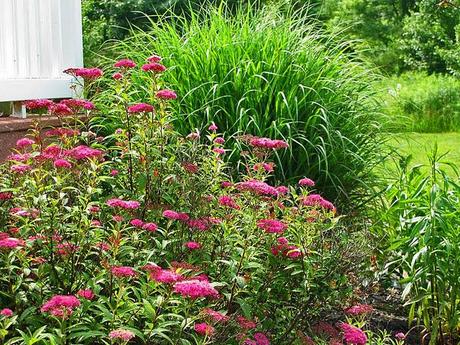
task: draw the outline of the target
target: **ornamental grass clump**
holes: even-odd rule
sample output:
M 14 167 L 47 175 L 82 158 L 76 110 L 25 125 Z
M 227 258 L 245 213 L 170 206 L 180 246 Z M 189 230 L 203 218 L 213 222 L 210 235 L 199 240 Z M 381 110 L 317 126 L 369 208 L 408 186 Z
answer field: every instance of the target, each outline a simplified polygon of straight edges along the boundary
M 373 193 L 369 189 L 376 181 L 373 170 L 381 155 L 377 111 L 373 88 L 373 73 L 351 57 L 347 43 L 326 35 L 304 9 L 297 11 L 290 9 L 278 10 L 275 5 L 258 11 L 249 4 L 233 12 L 223 6 L 216 8 L 212 6 L 186 17 L 174 14 L 156 17 L 150 21 L 150 28 L 143 31 L 133 29 L 128 39 L 114 44 L 111 53 L 139 61 L 147 60 L 152 50 L 164 56 L 160 63 L 171 66 L 166 70 L 151 67 L 159 62 L 146 64 L 143 70 L 164 72 L 164 78 L 180 97 L 178 101 L 171 103 L 173 123 L 184 136 L 196 128 L 205 129 L 211 121 L 226 135 L 228 151 L 223 159 L 236 163 L 243 148 L 237 137 L 248 134 L 255 136 L 253 143 L 257 148 L 280 145 L 285 149 L 277 151 L 273 159 L 277 166 L 271 180 L 287 181 L 291 183 L 306 175 L 313 179 L 325 197 L 338 204 L 343 209 L 358 208 L 366 204 L 366 197 Z M 136 69 L 132 74 L 132 80 L 145 96 L 150 90 L 146 87 L 149 74 Z M 110 102 L 103 116 L 93 122 L 109 128 L 116 125 L 118 117 L 110 111 Z M 139 96 L 133 93 L 132 100 Z
M 1 299 L 0 340 L 10 343 L 27 342 L 30 336 L 44 344 L 288 344 L 296 340 L 298 332 L 307 328 L 311 321 L 339 306 L 354 290 L 349 280 L 356 281 L 356 273 L 349 269 L 356 260 L 351 233 L 341 225 L 335 207 L 323 197 L 315 196 L 313 202 L 304 201 L 316 194 L 313 181 L 305 178 L 291 186 L 273 185 L 270 176 L 279 168 L 274 163 L 275 154 L 289 148 L 285 139 L 257 137 L 240 141 L 246 152 L 239 161 L 245 172 L 234 178 L 227 173 L 230 169 L 224 159 L 226 141 L 217 124 L 208 122 L 209 129 L 182 135 L 174 129 L 172 111 L 183 95 L 167 89 L 161 69 L 142 68 L 142 61 L 122 59 L 114 67 L 122 77 L 113 79 L 104 94 L 113 105 L 112 112 L 117 114 L 120 126 L 107 136 L 101 137 L 89 131 L 85 124 L 77 125 L 68 118 L 78 119 L 79 111 L 91 119 L 102 108 L 97 102 L 91 107 L 75 108 L 68 102 L 70 114 L 59 113 L 63 127 L 43 131 L 39 120 L 26 138 L 19 140 L 11 155 L 0 167 L 0 281 Z M 67 73 L 86 80 L 82 97 L 100 88 L 99 79 L 103 72 L 96 69 L 69 69 Z M 149 93 L 134 101 L 130 98 L 139 91 L 133 81 L 134 70 L 145 74 Z M 38 113 L 55 112 L 55 102 L 34 102 Z

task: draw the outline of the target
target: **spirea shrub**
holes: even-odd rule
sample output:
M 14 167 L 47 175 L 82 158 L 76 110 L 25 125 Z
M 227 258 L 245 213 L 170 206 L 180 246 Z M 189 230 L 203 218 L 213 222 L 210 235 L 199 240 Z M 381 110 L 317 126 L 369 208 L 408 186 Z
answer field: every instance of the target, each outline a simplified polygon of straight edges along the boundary
M 40 344 L 276 344 L 299 342 L 313 320 L 344 303 L 359 284 L 354 268 L 359 255 L 353 246 L 349 231 L 341 227 L 335 206 L 314 191 L 314 181 L 306 178 L 291 186 L 270 185 L 267 181 L 276 167 L 271 160 L 275 151 L 285 150 L 288 144 L 281 139 L 252 137 L 241 142 L 245 149 L 239 163 L 245 166 L 245 174 L 230 180 L 223 157 L 226 153 L 225 140 L 213 122 L 206 131 L 180 136 L 171 124 L 171 103 L 182 96 L 166 88 L 162 80 L 162 68 L 147 68 L 137 61 L 121 60 L 114 67 L 117 71 L 110 86 L 110 99 L 122 125 L 107 137 L 99 137 L 77 121 L 93 117 L 99 106 L 84 99 L 56 103 L 45 100 L 25 102 L 28 108 L 39 113 L 50 112 L 61 118 L 62 127 L 44 130 L 38 122 L 27 138 L 20 139 L 8 160 L 0 165 L 0 310 L 0 338 L 9 344 L 33 339 Z M 149 76 L 149 96 L 134 103 L 129 100 L 137 92 L 131 81 L 131 70 L 138 68 Z M 84 93 L 97 84 L 102 70 L 92 69 L 67 69 L 77 83 L 85 80 Z

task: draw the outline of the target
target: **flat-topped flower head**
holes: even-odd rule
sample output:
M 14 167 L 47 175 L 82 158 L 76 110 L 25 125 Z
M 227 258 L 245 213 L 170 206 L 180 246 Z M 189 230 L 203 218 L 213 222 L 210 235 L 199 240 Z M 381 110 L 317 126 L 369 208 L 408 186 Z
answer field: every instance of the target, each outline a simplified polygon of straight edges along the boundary
M 257 226 L 261 229 L 268 233 L 280 233 L 284 232 L 287 228 L 288 226 L 284 223 L 281 221 L 274 219 L 262 219 L 258 221 L 257 222 Z
M 315 186 L 315 182 L 312 180 L 308 178 L 303 178 L 299 180 L 298 184 L 301 186 L 306 186 L 311 187 Z
M 147 58 L 147 62 L 152 63 L 157 63 L 161 61 L 162 59 L 163 58 L 157 55 L 153 55 Z
M 202 310 L 202 313 L 208 316 L 215 322 L 226 322 L 231 318 L 226 315 L 214 310 L 209 308 L 206 308 Z
M 101 69 L 97 68 L 75 68 L 77 69 L 72 69 L 74 76 L 80 77 L 86 80 L 95 80 L 103 76 L 103 72 Z
M 139 113 L 152 112 L 154 111 L 154 107 L 151 105 L 144 103 L 140 103 L 128 107 L 128 113 Z
M 22 138 L 16 141 L 16 146 L 19 148 L 24 148 L 32 145 L 36 142 L 35 141 L 29 138 Z
M 237 316 L 236 321 L 240 327 L 244 329 L 245 330 L 253 329 L 257 327 L 257 324 L 253 321 L 246 318 L 242 316 Z
M 240 207 L 232 197 L 228 195 L 223 195 L 218 198 L 218 203 L 222 206 L 223 206 L 231 208 L 238 210 L 240 209 Z
M 148 72 L 160 73 L 165 71 L 166 69 L 167 68 L 163 65 L 159 63 L 155 62 L 151 63 L 148 63 L 143 65 L 142 68 L 143 71 Z
M 5 317 L 9 317 L 13 316 L 13 312 L 12 310 L 8 308 L 5 308 L 0 311 L 0 315 Z
M 57 317 L 66 318 L 72 313 L 74 309 L 80 306 L 80 302 L 76 296 L 72 295 L 55 295 L 49 300 L 41 307 L 41 312 L 45 312 Z
M 91 102 L 87 100 L 81 99 L 64 99 L 66 100 L 62 100 L 59 104 L 63 104 L 65 105 L 74 111 L 79 111 L 83 109 L 88 110 L 93 110 L 95 109 L 95 105 Z
M 53 103 L 54 105 L 53 101 L 46 99 L 38 99 L 36 100 L 31 100 L 23 102 L 24 106 L 29 110 L 43 110 L 48 109 Z
M 219 298 L 219 293 L 208 281 L 198 280 L 194 280 L 190 280 L 179 282 L 174 285 L 174 292 L 180 294 L 184 297 L 188 297 L 194 299 L 202 297 L 206 297 Z
M 132 267 L 124 266 L 114 266 L 112 267 L 111 268 L 111 272 L 114 276 L 119 278 L 128 277 L 132 277 L 136 276 L 136 273 Z
M 59 168 L 69 169 L 72 168 L 72 164 L 68 161 L 64 159 L 58 159 L 53 162 L 54 167 Z
M 90 289 L 82 289 L 77 292 L 77 296 L 78 296 L 87 300 L 93 300 L 95 296 L 94 292 Z
M 70 107 L 63 103 L 56 103 L 58 104 L 54 104 L 49 107 L 51 114 L 55 115 L 56 116 L 65 116 L 72 115 L 75 113 L 74 112 Z
M 137 228 L 143 228 L 141 227 L 145 224 L 144 223 L 142 220 L 138 219 L 132 219 L 130 222 L 131 225 Z
M 95 149 L 84 145 L 80 145 L 76 147 L 67 151 L 66 154 L 67 155 L 77 160 L 82 160 L 86 159 L 97 158 L 103 155 L 105 153 L 99 149 Z
M 157 281 L 155 282 L 161 283 L 170 284 L 178 282 L 184 279 L 184 277 L 180 274 L 168 269 L 168 270 L 163 269 L 159 268 L 161 269 L 156 269 L 151 271 L 150 273 L 150 277 L 151 279 Z
M 344 342 L 348 345 L 366 345 L 367 343 L 367 337 L 366 335 L 361 329 L 346 323 L 342 323 L 338 326 L 342 330 Z
M 127 342 L 136 336 L 135 335 L 133 332 L 123 329 L 117 329 L 115 330 L 114 330 L 109 333 L 109 337 L 112 339 L 118 339 Z
M 143 229 L 150 232 L 156 232 L 158 228 L 157 224 L 156 224 L 152 222 L 148 222 L 150 223 L 146 223 L 142 226 L 142 230 Z
M 196 250 L 201 248 L 201 244 L 197 242 L 191 241 L 187 242 L 184 245 L 187 249 L 192 250 Z
M 173 100 L 177 98 L 177 94 L 174 91 L 165 89 L 166 90 L 160 90 L 156 93 L 156 97 L 160 99 L 167 100 Z
M 279 193 L 276 188 L 273 187 L 264 182 L 256 180 L 248 180 L 250 181 L 241 182 L 236 185 L 237 189 L 241 191 L 249 191 L 259 195 L 276 196 L 278 196 Z
M 118 198 L 114 198 L 112 199 L 108 199 L 106 203 L 109 207 L 127 209 L 136 209 L 140 207 L 140 203 L 138 201 L 130 200 L 126 201 Z
M 319 207 L 335 212 L 335 206 L 329 201 L 325 199 L 321 196 L 318 194 L 310 194 L 301 199 L 301 203 L 306 206 L 311 206 L 315 207 L 315 206 Z
M 112 78 L 115 80 L 119 80 L 123 79 L 123 74 L 119 72 L 115 72 L 117 73 L 112 74 Z
M 271 149 L 275 150 L 289 147 L 288 143 L 282 140 L 279 140 L 267 138 L 253 137 L 249 142 L 250 145 L 257 148 L 270 149 Z
M 128 69 L 136 67 L 136 63 L 133 61 L 129 59 L 122 59 L 118 61 L 114 64 L 115 69 L 116 68 L 123 68 Z
M 195 331 L 199 334 L 201 335 L 205 335 L 210 336 L 215 332 L 214 327 L 205 323 L 196 323 L 194 326 Z
M 356 316 L 361 315 L 365 315 L 370 313 L 373 311 L 373 307 L 371 305 L 365 304 L 357 304 L 345 310 L 345 314 L 350 315 Z
M 173 211 L 174 210 L 166 210 L 163 212 L 163 216 L 169 219 L 176 220 L 184 221 L 188 221 L 190 217 L 186 213 Z
M 20 239 L 11 237 L 6 237 L 2 239 L 0 239 L 0 249 L 12 249 L 20 247 L 24 245 L 24 241 Z
M 214 132 L 218 130 L 218 126 L 213 122 L 212 123 L 208 128 L 209 131 L 213 131 Z

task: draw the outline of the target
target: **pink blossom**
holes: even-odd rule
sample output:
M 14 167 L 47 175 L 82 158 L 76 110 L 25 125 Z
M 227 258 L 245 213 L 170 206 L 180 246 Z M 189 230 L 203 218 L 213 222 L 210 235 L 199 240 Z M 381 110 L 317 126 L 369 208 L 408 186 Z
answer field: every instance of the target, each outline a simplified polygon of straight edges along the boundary
M 83 79 L 90 80 L 94 80 L 100 78 L 103 74 L 102 70 L 98 68 L 77 68 L 72 71 L 73 72 L 75 76 L 85 78 Z
M 406 336 L 403 332 L 399 332 L 395 334 L 395 337 L 396 339 L 402 341 L 400 340 L 405 340 Z
M 195 174 L 198 172 L 199 168 L 196 164 L 188 162 L 183 162 L 182 165 L 185 170 L 190 173 Z
M 288 243 L 288 241 L 286 237 L 280 237 L 277 239 L 277 243 L 281 245 L 287 245 Z
M 278 149 L 285 148 L 289 147 L 288 143 L 282 140 L 275 140 L 267 138 L 265 138 L 253 137 L 249 142 L 251 146 L 258 147 L 256 148 L 272 149 L 276 150 Z
M 13 193 L 9 192 L 0 192 L 0 200 L 9 200 L 13 198 Z
M 186 248 L 188 248 L 190 250 L 196 250 L 201 248 L 201 244 L 197 242 L 191 241 L 189 242 L 187 242 L 184 244 Z
M 287 194 L 289 192 L 289 188 L 285 186 L 280 186 L 276 187 L 276 190 L 281 194 Z
M 60 104 L 63 104 L 75 111 L 79 111 L 80 109 L 91 110 L 95 109 L 95 107 L 93 103 L 89 101 L 82 99 L 65 99 L 60 102 Z
M 106 203 L 109 207 L 127 209 L 137 209 L 140 207 L 140 203 L 137 201 L 126 201 L 121 199 L 115 198 L 113 199 L 109 199 Z
M 114 176 L 118 175 L 119 171 L 115 169 L 113 169 L 110 171 L 110 175 L 113 176 Z
M 218 130 L 218 126 L 213 122 L 212 123 L 208 128 L 209 131 L 216 131 Z
M 23 245 L 23 241 L 20 241 L 22 240 L 16 238 L 10 237 L 11 238 L 7 238 L 0 240 L 0 248 L 6 248 L 11 249 L 20 247 Z
M 72 253 L 76 252 L 79 248 L 80 247 L 76 245 L 68 242 L 64 242 L 66 243 L 59 243 L 57 246 L 57 252 L 59 255 L 66 256 L 71 254 Z
M 97 158 L 103 155 L 104 153 L 103 151 L 89 147 L 84 145 L 80 145 L 66 152 L 66 154 L 73 158 L 77 160 L 89 159 L 93 158 Z
M 348 315 L 352 315 L 354 316 L 367 314 L 372 312 L 373 311 L 373 307 L 371 305 L 363 304 L 358 304 L 356 305 L 351 307 L 345 310 L 345 313 Z
M 122 79 L 123 77 L 123 75 L 119 72 L 117 72 L 113 74 L 112 77 L 113 79 L 118 80 Z
M 333 338 L 338 338 L 340 335 L 339 331 L 332 325 L 329 323 L 322 321 L 320 321 L 320 322 L 312 326 L 312 331 L 317 335 L 323 337 L 328 336 L 326 337 Z
M 163 216 L 169 219 L 184 221 L 188 221 L 189 219 L 189 218 L 188 214 L 180 212 L 178 212 L 170 210 L 166 210 L 163 212 Z
M 217 144 L 219 144 L 220 145 L 225 143 L 225 139 L 221 137 L 218 137 L 214 139 L 214 143 Z
M 116 329 L 118 330 L 114 330 L 109 333 L 109 337 L 113 339 L 120 339 L 127 342 L 128 341 L 135 337 L 135 334 L 132 332 L 128 330 L 122 329 Z
M 160 90 L 156 93 L 156 97 L 160 99 L 167 100 L 173 100 L 177 98 L 177 94 L 174 91 L 170 90 Z
M 82 289 L 77 292 L 77 294 L 78 296 L 88 300 L 90 300 L 94 299 L 95 295 L 91 289 Z
M 256 332 L 253 337 L 254 337 L 255 340 L 257 345 L 270 345 L 270 342 L 268 338 L 265 334 L 260 332 Z
M 64 159 L 58 159 L 53 162 L 55 163 L 53 163 L 56 168 L 64 168 L 68 169 L 72 167 L 72 164 L 66 160 Z
M 155 62 L 151 63 L 144 64 L 142 67 L 142 70 L 146 72 L 150 71 L 156 73 L 160 73 L 165 71 L 166 69 L 167 68 L 163 65 L 159 63 Z
M 120 278 L 123 277 L 132 277 L 136 276 L 136 273 L 133 268 L 126 266 L 113 266 L 111 269 L 111 273 L 115 276 Z
M 186 138 L 190 140 L 198 140 L 200 138 L 200 134 L 197 130 L 196 132 L 192 132 L 187 135 Z
M 225 195 L 219 197 L 218 201 L 220 205 L 224 206 L 238 210 L 240 209 L 240 207 L 231 196 Z
M 209 219 L 205 218 L 201 219 L 191 219 L 187 221 L 187 224 L 190 228 L 195 229 L 201 231 L 206 231 L 210 228 L 210 224 Z
M 29 110 L 46 109 L 48 109 L 53 103 L 53 101 L 46 99 L 38 99 L 36 100 L 32 100 L 26 101 L 23 103 L 25 107 Z
M 230 318 L 227 316 L 219 312 L 209 308 L 205 308 L 202 312 L 206 315 L 210 316 L 213 321 L 218 322 L 227 322 Z
M 161 61 L 163 59 L 159 56 L 157 55 L 153 55 L 147 58 L 147 60 L 148 62 L 153 63 L 157 63 Z
M 65 104 L 61 103 L 57 103 L 59 104 L 54 104 L 49 108 L 52 114 L 58 116 L 63 116 L 72 115 L 74 112 L 70 107 Z
M 4 316 L 5 317 L 9 317 L 13 316 L 13 312 L 12 310 L 8 308 L 5 308 L 0 311 L 0 315 Z
M 45 134 L 47 137 L 54 136 L 66 137 L 67 136 L 75 136 L 79 134 L 79 130 L 75 130 L 67 128 L 55 128 L 45 132 Z
M 20 174 L 22 174 L 26 172 L 31 170 L 32 168 L 31 166 L 24 164 L 19 164 L 17 165 L 12 165 L 10 168 L 11 171 Z
M 131 225 L 138 228 L 142 228 L 144 224 L 144 222 L 142 220 L 138 219 L 132 219 L 130 222 Z
M 112 218 L 113 221 L 118 222 L 122 222 L 124 220 L 123 216 L 119 215 L 113 215 Z
M 361 329 L 346 323 L 341 323 L 339 326 L 343 333 L 343 337 L 347 345 L 349 344 L 356 345 L 365 345 L 367 342 L 367 337 L 366 335 Z
M 136 63 L 133 61 L 129 59 L 122 59 L 118 61 L 114 64 L 115 69 L 116 68 L 124 68 L 129 69 L 127 68 L 132 68 L 136 67 Z
M 74 308 L 80 307 L 80 302 L 76 296 L 72 295 L 55 295 L 49 300 L 41 307 L 41 312 L 47 312 L 54 316 L 64 318 L 68 317 L 72 313 Z
M 99 227 L 103 224 L 98 220 L 92 220 L 91 223 L 91 225 L 97 227 Z
M 257 327 L 257 324 L 253 321 L 246 318 L 242 316 L 238 316 L 236 319 L 236 320 L 240 327 L 246 330 L 252 329 Z
M 299 180 L 298 184 L 301 186 L 306 186 L 311 187 L 315 186 L 315 182 L 312 180 L 308 178 L 303 178 Z
M 203 335 L 211 336 L 214 332 L 215 331 L 213 327 L 212 326 L 205 323 L 195 323 L 194 328 L 194 329 L 198 334 Z
M 150 278 L 160 283 L 164 283 L 168 284 L 175 283 L 184 279 L 182 275 L 175 272 L 171 270 L 166 270 L 159 268 L 161 269 L 157 269 L 150 272 Z
M 31 158 L 31 154 L 27 153 L 18 153 L 16 154 L 12 154 L 8 156 L 8 160 L 18 162 L 24 162 Z
M 145 231 L 153 232 L 157 231 L 158 227 L 157 224 L 151 222 L 149 223 L 145 223 L 142 227 L 142 229 L 147 230 Z
M 25 147 L 33 145 L 35 142 L 35 141 L 29 138 L 22 138 L 18 140 L 17 139 L 16 146 L 19 148 L 25 148 Z
M 229 181 L 224 181 L 221 183 L 221 187 L 224 188 L 228 188 L 233 186 L 233 183 Z
M 278 220 L 274 219 L 262 219 L 257 222 L 257 226 L 265 231 L 265 232 L 270 233 L 280 233 L 284 232 L 287 228 L 288 226 L 282 222 Z
M 204 297 L 211 297 L 215 298 L 219 297 L 218 291 L 208 282 L 204 281 L 196 280 L 189 280 L 185 281 L 179 282 L 174 285 L 174 292 L 180 294 L 184 297 L 189 297 L 193 299 Z
M 57 159 L 61 157 L 64 153 L 63 149 L 59 146 L 54 144 L 52 144 L 43 149 L 41 156 L 42 157 L 46 159 Z
M 153 112 L 154 110 L 153 106 L 145 103 L 140 103 L 131 106 L 127 109 L 129 113 L 140 113 L 149 112 Z
M 221 148 L 214 148 L 212 151 L 217 154 L 220 155 L 224 154 L 225 153 L 225 149 Z
M 301 201 L 303 205 L 308 206 L 318 206 L 328 210 L 335 211 L 335 208 L 333 204 L 319 195 L 320 194 L 310 194 L 307 196 L 302 198 Z
M 256 180 L 248 180 L 250 181 L 241 182 L 236 185 L 237 189 L 241 191 L 248 191 L 261 195 L 265 195 L 278 196 L 279 192 L 273 187 L 264 182 Z

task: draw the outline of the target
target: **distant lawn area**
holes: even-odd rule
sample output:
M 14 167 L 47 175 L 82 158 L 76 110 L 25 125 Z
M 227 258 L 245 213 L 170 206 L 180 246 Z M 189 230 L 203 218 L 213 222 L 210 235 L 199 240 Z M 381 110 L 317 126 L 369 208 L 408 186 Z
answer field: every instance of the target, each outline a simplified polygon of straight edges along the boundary
M 390 139 L 387 144 L 391 147 L 395 148 L 398 153 L 402 155 L 412 155 L 411 165 L 422 164 L 428 164 L 427 153 L 431 153 L 436 143 L 438 146 L 438 154 L 448 153 L 449 154 L 442 159 L 443 162 L 448 162 L 456 164 L 460 169 L 460 133 L 456 132 L 452 132 L 448 133 L 407 133 L 393 134 L 393 138 Z M 389 169 L 391 174 L 393 162 L 388 162 L 385 166 Z

